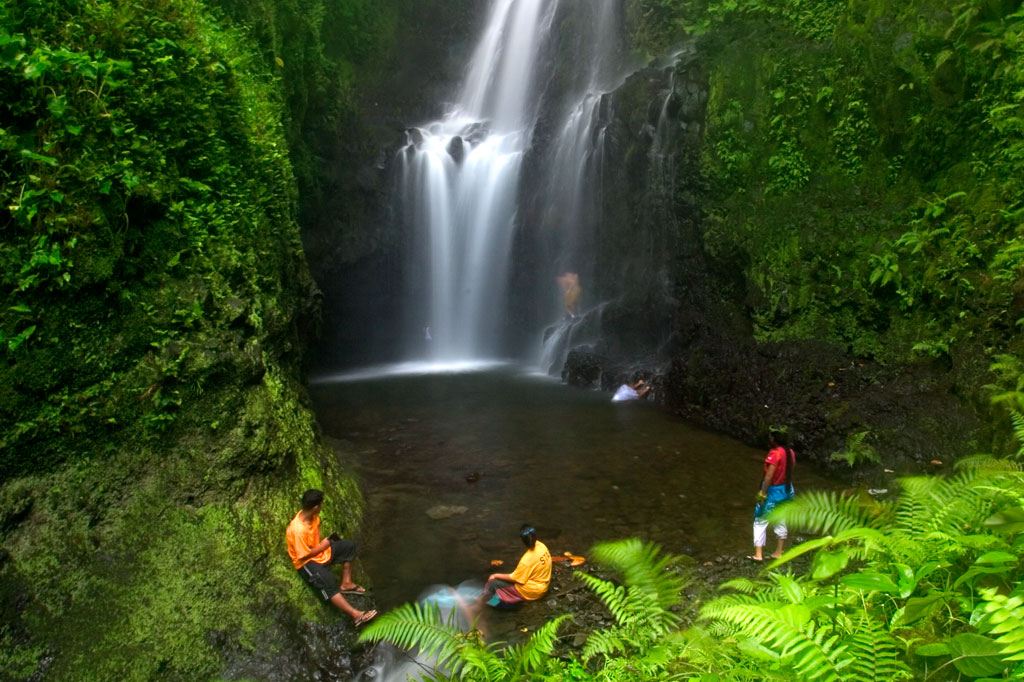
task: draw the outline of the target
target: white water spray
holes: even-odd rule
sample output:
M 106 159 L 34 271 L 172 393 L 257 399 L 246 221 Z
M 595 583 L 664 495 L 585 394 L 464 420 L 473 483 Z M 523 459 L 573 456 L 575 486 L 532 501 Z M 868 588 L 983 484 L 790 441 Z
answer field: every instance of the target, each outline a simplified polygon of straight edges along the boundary
M 495 357 L 500 350 L 500 325 L 504 317 L 509 255 L 516 211 L 516 196 L 522 159 L 531 141 L 538 101 L 534 91 L 536 65 L 543 43 L 547 39 L 557 3 L 544 0 L 495 0 L 487 26 L 470 63 L 466 83 L 457 104 L 444 119 L 410 132 L 407 146 L 402 150 L 401 184 L 408 215 L 422 245 L 420 256 L 428 265 L 425 311 L 416 311 L 417 322 L 430 328 L 429 355 L 433 360 L 446 361 Z

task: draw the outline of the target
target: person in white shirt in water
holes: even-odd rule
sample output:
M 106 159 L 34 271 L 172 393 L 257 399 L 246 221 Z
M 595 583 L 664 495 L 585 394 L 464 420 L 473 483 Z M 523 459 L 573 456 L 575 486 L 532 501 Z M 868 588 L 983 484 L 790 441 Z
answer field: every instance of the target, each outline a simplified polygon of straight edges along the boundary
M 652 387 L 640 379 L 631 384 L 624 384 L 619 387 L 613 397 L 611 402 L 620 402 L 642 399 Z

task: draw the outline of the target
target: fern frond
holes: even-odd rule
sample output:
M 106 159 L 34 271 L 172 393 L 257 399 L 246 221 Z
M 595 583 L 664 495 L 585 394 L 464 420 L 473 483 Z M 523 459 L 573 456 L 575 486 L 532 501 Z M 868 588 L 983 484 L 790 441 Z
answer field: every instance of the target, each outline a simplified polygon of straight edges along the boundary
M 998 635 L 995 640 L 1001 647 L 1005 660 L 1012 661 L 1024 660 L 1024 597 L 1020 593 L 1020 585 L 1013 595 L 1000 594 L 995 588 L 985 588 L 980 591 L 985 602 L 980 609 L 984 614 L 978 625 L 979 631 L 991 635 Z
M 1015 456 L 1019 458 L 1024 457 L 1024 414 L 1016 410 L 1010 409 L 1010 417 L 1013 427 L 1014 435 L 1019 447 Z
M 785 659 L 801 679 L 837 682 L 842 679 L 836 659 L 841 656 L 842 649 L 836 646 L 839 637 L 830 634 L 828 628 L 819 628 L 810 617 L 809 610 L 796 603 L 771 607 L 766 605 L 748 606 L 734 606 L 721 611 L 718 618 L 731 623 L 741 632 L 757 639 L 764 645 L 776 651 Z
M 462 650 L 459 655 L 460 661 L 463 665 L 458 674 L 453 677 L 460 682 L 467 682 L 472 679 L 477 679 L 489 682 L 508 678 L 509 669 L 505 660 L 497 655 L 490 647 L 469 647 Z M 474 676 L 473 671 L 479 671 L 480 676 Z
M 447 666 L 452 662 L 461 646 L 467 641 L 467 637 L 456 628 L 453 622 L 445 622 L 438 605 L 430 603 L 423 604 L 414 603 L 403 605 L 373 620 L 360 635 L 359 642 L 384 640 L 404 649 L 418 649 L 422 655 L 429 659 L 436 657 L 439 666 Z
M 550 654 L 557 639 L 557 630 L 565 622 L 572 619 L 572 614 L 564 614 L 547 622 L 533 634 L 526 643 L 507 649 L 505 653 L 506 665 L 513 670 L 513 679 L 518 679 L 522 675 L 538 670 L 548 663 Z
M 681 594 L 687 580 L 671 568 L 680 561 L 678 557 L 668 554 L 662 555 L 660 546 L 654 543 L 645 543 L 635 538 L 625 540 L 599 544 L 590 550 L 591 556 L 598 562 L 613 568 L 622 575 L 625 584 L 636 587 L 657 596 L 658 603 L 665 609 L 681 603 Z
M 735 595 L 725 595 L 710 601 L 703 605 L 700 611 L 700 619 L 713 622 L 725 620 L 725 614 L 737 607 L 764 606 L 768 604 L 781 604 L 781 602 L 774 600 L 770 602 L 760 599 L 763 595 Z
M 987 476 L 977 468 L 962 471 L 952 479 L 935 476 L 923 477 L 907 477 L 899 481 L 903 490 L 895 511 L 897 529 L 912 537 L 935 531 L 946 531 L 952 528 L 975 527 L 991 514 L 991 503 L 981 489 L 982 482 L 987 480 Z
M 811 491 L 802 494 L 773 512 L 774 517 L 785 521 L 792 527 L 799 527 L 818 534 L 833 534 L 859 527 L 879 529 L 887 524 L 891 515 L 891 503 L 878 501 L 864 496 L 845 496 L 833 491 Z
M 984 473 L 1009 472 L 1017 472 L 1022 471 L 1022 463 L 1008 459 L 997 458 L 991 455 L 983 454 L 978 454 L 962 458 L 953 465 L 957 471 L 978 471 Z
M 754 581 L 747 578 L 740 577 L 729 580 L 723 583 L 719 587 L 720 590 L 732 589 L 741 594 L 755 594 L 764 589 L 768 585 L 762 581 Z
M 577 571 L 574 576 L 583 581 L 595 594 L 612 614 L 616 621 L 621 624 L 626 617 L 628 609 L 626 588 L 581 571 Z
M 584 647 L 583 656 L 584 660 L 589 660 L 596 656 L 601 655 L 609 656 L 625 651 L 625 633 L 619 628 L 611 628 L 592 633 L 588 638 Z
M 872 621 L 865 612 L 861 617 L 851 623 L 855 631 L 842 639 L 844 649 L 841 657 L 844 679 L 860 682 L 888 682 L 911 678 L 910 670 L 901 659 L 899 646 L 893 637 L 879 623 Z

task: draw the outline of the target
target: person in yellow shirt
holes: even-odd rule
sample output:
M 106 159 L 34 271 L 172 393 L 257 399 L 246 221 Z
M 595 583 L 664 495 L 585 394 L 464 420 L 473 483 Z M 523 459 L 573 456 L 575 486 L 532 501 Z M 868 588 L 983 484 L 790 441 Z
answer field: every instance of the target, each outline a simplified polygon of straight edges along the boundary
M 335 533 L 324 540 L 320 539 L 320 514 L 324 498 L 323 491 L 311 488 L 302 495 L 302 508 L 291 521 L 286 532 L 286 538 L 288 553 L 298 573 L 321 597 L 351 617 L 358 627 L 378 615 L 376 610 L 360 611 L 351 606 L 340 591 L 366 592 L 363 588 L 353 582 L 351 578 L 351 562 L 356 557 L 357 546 L 354 541 L 341 539 Z M 340 585 L 328 566 L 342 563 L 342 579 Z
M 515 570 L 510 574 L 495 573 L 489 576 L 479 603 L 483 603 L 496 608 L 515 608 L 524 601 L 537 600 L 544 596 L 550 585 L 552 565 L 550 553 L 547 547 L 536 539 L 536 531 L 532 525 L 526 524 L 520 528 L 520 537 L 527 549 L 521 558 Z

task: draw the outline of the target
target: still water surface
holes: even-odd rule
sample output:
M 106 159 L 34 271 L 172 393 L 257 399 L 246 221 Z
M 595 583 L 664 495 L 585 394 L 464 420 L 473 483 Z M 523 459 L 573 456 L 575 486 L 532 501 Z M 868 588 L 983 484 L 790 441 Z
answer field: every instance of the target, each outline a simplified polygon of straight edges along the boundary
M 689 554 L 702 561 L 725 555 L 744 555 L 750 552 L 753 497 L 760 479 L 765 451 L 698 428 L 646 403 L 611 404 L 609 394 L 566 387 L 552 380 L 507 368 L 478 372 L 317 381 L 310 387 L 315 408 L 327 436 L 343 441 L 343 451 L 357 453 L 353 462 L 367 501 L 359 550 L 362 566 L 373 579 L 378 606 L 389 608 L 417 598 L 426 586 L 439 583 L 456 584 L 471 578 L 484 579 L 493 569 L 509 573 L 523 550 L 516 534 L 521 523 L 532 522 L 553 553 L 584 553 L 595 542 L 634 536 L 657 542 L 668 552 Z M 798 466 L 794 478 L 797 491 L 836 485 L 805 467 Z M 500 569 L 490 568 L 492 558 L 506 561 Z

